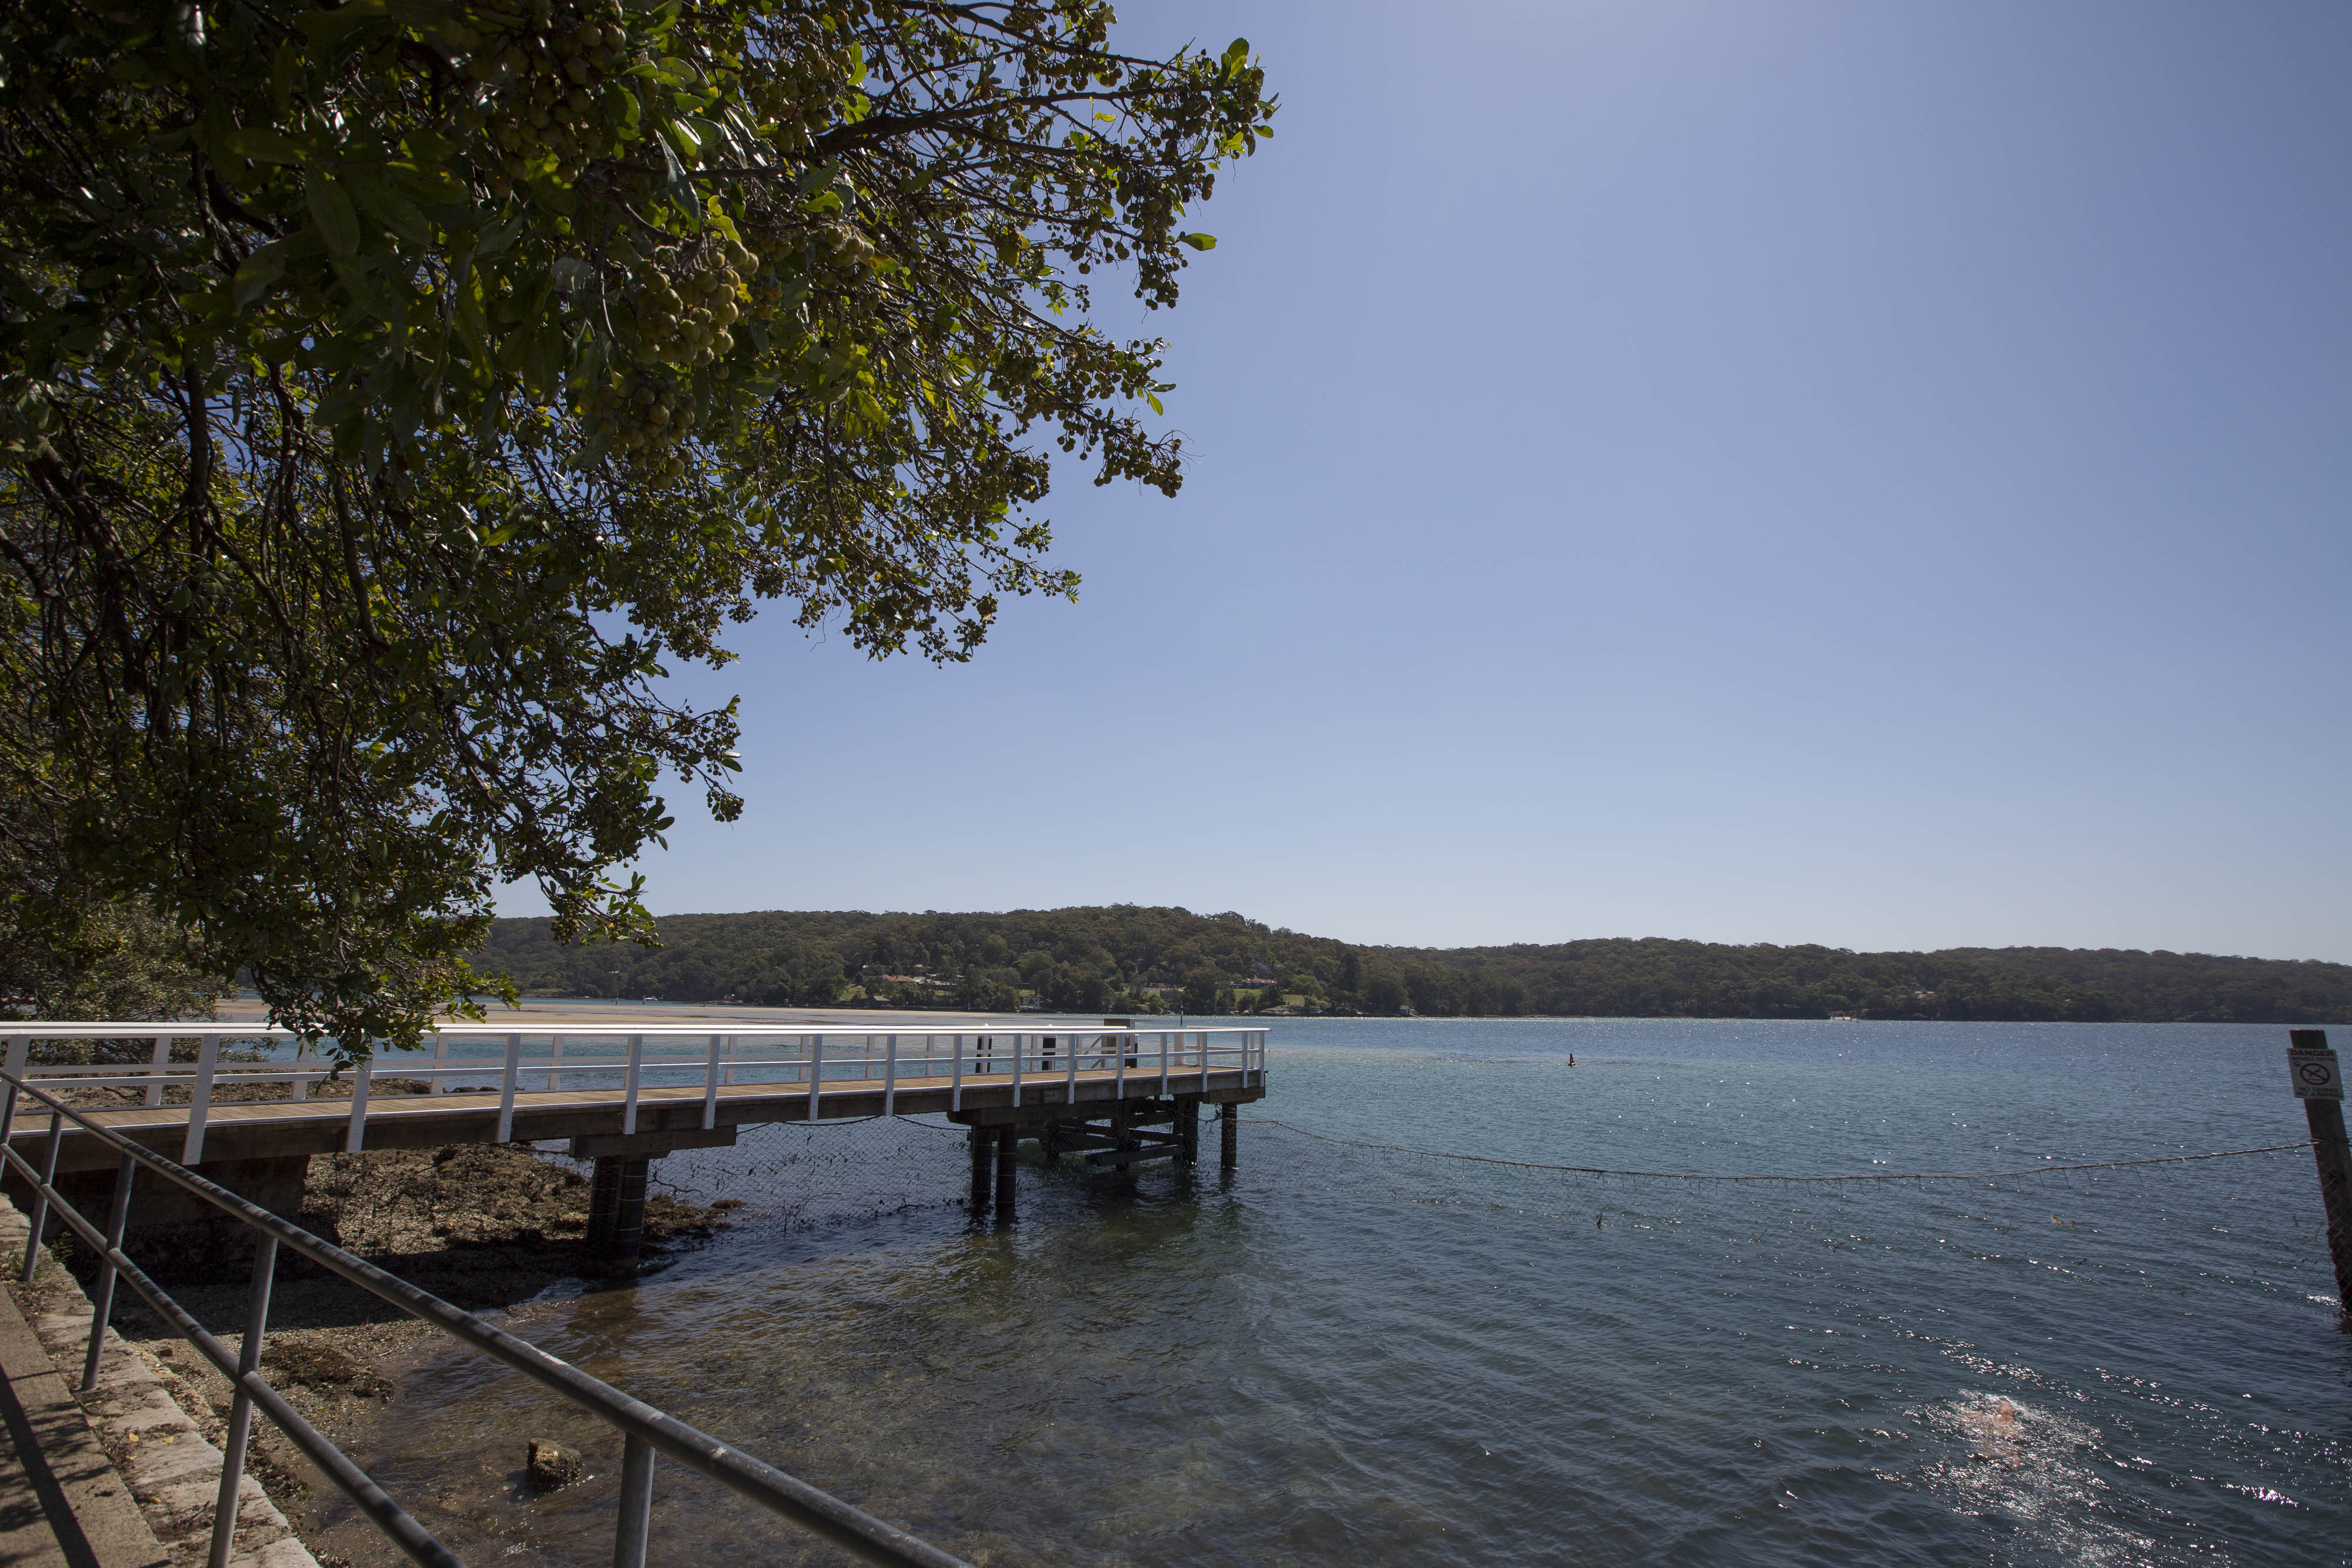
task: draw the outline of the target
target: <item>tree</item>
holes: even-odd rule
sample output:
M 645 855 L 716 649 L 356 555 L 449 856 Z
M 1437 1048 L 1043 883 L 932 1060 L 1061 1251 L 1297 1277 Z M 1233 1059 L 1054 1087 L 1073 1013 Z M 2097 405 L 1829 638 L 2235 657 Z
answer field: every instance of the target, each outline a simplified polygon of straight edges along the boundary
M 877 655 L 970 658 L 1007 595 L 1075 592 L 1076 575 L 1046 566 L 1047 435 L 1096 477 L 1176 489 L 1182 454 L 1140 416 L 1160 411 L 1159 340 L 1117 341 L 1089 324 L 1091 273 L 1126 267 L 1147 306 L 1171 306 L 1183 262 L 1214 242 L 1183 225 L 1226 161 L 1253 152 L 1275 109 L 1245 45 L 1146 59 L 1115 50 L 1100 0 L 973 5 L 922 0 L 353 0 L 54 1 L 0 13 L 0 654 L 15 714 L 0 728 L 0 785 L 12 816 L 56 822 L 68 877 L 103 902 L 139 901 L 261 989 L 277 1019 L 309 1031 L 411 1043 L 433 1011 L 482 983 L 471 962 L 500 880 L 536 880 L 565 940 L 651 938 L 640 883 L 613 873 L 670 825 L 662 777 L 686 779 L 719 819 L 734 816 L 735 710 L 677 707 L 658 684 L 675 660 L 727 663 L 722 632 L 770 598 Z
M 1202 966 L 1190 969 L 1183 977 L 1179 1000 L 1180 1010 L 1187 1014 L 1210 1015 L 1218 1012 L 1221 994 L 1217 972 L 1212 967 Z

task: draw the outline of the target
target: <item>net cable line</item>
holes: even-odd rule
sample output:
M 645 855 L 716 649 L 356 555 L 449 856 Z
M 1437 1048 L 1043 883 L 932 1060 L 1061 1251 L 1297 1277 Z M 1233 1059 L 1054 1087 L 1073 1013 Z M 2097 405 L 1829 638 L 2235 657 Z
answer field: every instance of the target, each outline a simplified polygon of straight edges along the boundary
M 2253 1147 L 2187 1155 L 2065 1164 L 2050 1164 L 1990 1172 L 1885 1172 L 1835 1174 L 1724 1174 L 1589 1167 L 1500 1158 L 1335 1137 L 1272 1118 L 1244 1117 L 1243 1124 L 1272 1126 L 1323 1143 L 1355 1148 L 1514 1168 L 1593 1176 L 1723 1183 L 1857 1183 L 1906 1181 L 1988 1181 L 2071 1172 L 2189 1163 L 2311 1148 L 2309 1140 Z

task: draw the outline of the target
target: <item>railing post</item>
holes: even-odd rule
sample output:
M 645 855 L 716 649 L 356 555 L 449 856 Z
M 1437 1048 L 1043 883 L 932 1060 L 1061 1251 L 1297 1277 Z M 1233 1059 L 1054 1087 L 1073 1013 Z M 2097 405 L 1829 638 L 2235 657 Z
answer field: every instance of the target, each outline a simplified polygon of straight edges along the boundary
M 511 1141 L 514 1103 L 517 1092 L 522 1036 L 518 1032 L 508 1035 L 501 1080 L 501 1095 L 496 1141 L 502 1144 Z
M 551 1037 L 550 1068 L 547 1076 L 546 1090 L 551 1092 L 560 1091 L 561 1083 L 560 1065 L 563 1058 L 563 1036 L 553 1033 Z
M 622 1133 L 625 1135 L 635 1134 L 645 1036 L 640 1033 L 628 1036 L 627 1056 L 625 1078 L 625 1097 Z
M 633 1434 L 625 1437 L 622 1463 L 618 1517 L 614 1561 L 614 1568 L 646 1568 L 656 1455 L 652 1447 Z
M 1075 1092 L 1078 1056 L 1078 1037 L 1075 1034 L 1068 1037 L 1066 1042 L 1068 1049 L 1066 1055 L 1066 1091 L 1064 1104 L 1075 1104 Z
M 809 1076 L 807 1122 L 813 1124 L 819 1119 L 820 1109 L 823 1034 L 809 1035 Z
M 1022 1081 L 1022 1034 L 1016 1031 L 1012 1038 L 1013 1052 L 1011 1066 L 1012 1104 L 1016 1109 L 1021 1105 Z
M 138 1166 L 132 1157 L 126 1155 L 120 1161 L 107 1233 L 108 1253 L 100 1257 L 99 1275 L 93 1295 L 92 1322 L 79 1388 L 86 1395 L 96 1386 L 104 1336 L 109 1324 L 117 1280 L 117 1267 L 110 1253 L 122 1246 Z
M 227 1568 L 238 1510 L 238 1496 L 247 1458 L 252 1416 L 252 1396 L 244 1381 L 257 1371 L 266 1328 L 278 1243 L 275 1236 L 257 1235 L 244 1335 L 237 1360 L 237 1378 L 225 1437 L 221 1477 L 207 1568 Z
M 148 1083 L 143 1099 L 143 1104 L 147 1109 L 163 1106 L 172 1036 L 161 1035 L 154 1038 Z
M 1171 1037 L 1169 1031 L 1163 1030 L 1159 1033 L 1160 1051 L 1160 1095 L 1164 1098 L 1169 1094 L 1170 1055 Z
M 206 1121 L 221 1037 L 215 1033 L 202 1036 L 189 1118 L 181 1165 L 192 1166 L 201 1164 Z
M 892 1034 L 886 1037 L 885 1085 L 884 1116 L 887 1118 L 895 1115 L 895 1076 L 897 1061 L 898 1035 Z
M 1202 1092 L 1206 1092 L 1209 1087 L 1210 1067 L 1210 1033 L 1204 1030 L 1199 1034 Z
M 307 1082 L 301 1075 L 303 1058 L 310 1043 L 298 1036 L 296 1042 L 297 1048 L 293 1062 L 293 1074 L 289 1080 L 289 1097 L 290 1101 L 300 1102 L 308 1100 Z
M 958 1034 L 953 1037 L 950 1112 L 960 1112 L 963 1065 L 961 1052 L 963 1035 Z
M 357 1063 L 352 1081 L 352 1105 L 347 1135 L 346 1152 L 360 1153 L 363 1147 L 365 1117 L 374 1057 L 372 1050 Z
M 27 1064 L 30 1039 L 28 1035 L 17 1034 L 9 1037 L 5 1064 L 10 1081 L 5 1088 L 5 1105 L 0 1105 L 0 1145 L 4 1145 L 13 1134 L 13 1121 L 18 1096 L 18 1081 L 24 1073 Z
M 731 1087 L 737 1083 L 737 1068 L 733 1065 L 737 1048 L 737 1037 L 730 1035 L 726 1037 L 725 1054 L 728 1064 L 724 1070 L 723 1082 L 725 1086 Z
M 436 1071 L 430 1073 L 429 1092 L 436 1095 L 446 1092 L 446 1073 L 441 1070 L 446 1064 L 448 1048 L 448 1036 L 436 1029 L 434 1059 Z
M 40 1187 L 36 1190 L 30 1231 L 20 1276 L 22 1282 L 30 1283 L 35 1277 L 49 1207 L 48 1190 L 53 1185 L 61 1145 L 63 1113 L 53 1111 L 43 1166 Z
M 722 1037 L 715 1034 L 710 1037 L 706 1065 L 706 1087 L 702 1124 L 705 1131 L 714 1129 L 719 1075 L 719 1066 Z

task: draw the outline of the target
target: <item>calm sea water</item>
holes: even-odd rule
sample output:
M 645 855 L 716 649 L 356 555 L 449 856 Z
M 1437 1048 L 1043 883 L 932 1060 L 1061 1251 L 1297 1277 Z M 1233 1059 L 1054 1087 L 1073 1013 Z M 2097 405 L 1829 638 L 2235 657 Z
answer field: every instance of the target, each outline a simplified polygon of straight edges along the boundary
M 1253 1122 L 1234 1176 L 1151 1168 L 1132 1182 L 1027 1166 L 1018 1225 L 975 1228 L 950 1206 L 962 1175 L 960 1138 L 903 1124 L 758 1135 L 737 1150 L 672 1157 L 656 1174 L 751 1201 L 740 1226 L 634 1289 L 554 1295 L 516 1313 L 515 1327 L 554 1352 L 880 1514 L 989 1564 L 1286 1564 L 2339 1563 L 2352 1556 L 2352 1335 L 2337 1330 L 2309 1153 L 1972 1183 L 1732 1183 L 1580 1176 L 1352 1149 Z M 1271 1095 L 1244 1113 L 1331 1136 L 1544 1163 L 1727 1175 L 1981 1171 L 2284 1144 L 2304 1136 L 2276 1028 L 1669 1021 L 1298 1020 L 1276 1026 Z M 415 1369 L 362 1458 L 472 1560 L 609 1562 L 615 1441 L 515 1378 L 453 1350 Z M 666 1468 L 653 1531 L 658 1562 L 835 1560 L 706 1484 Z M 536 1503 L 512 1496 L 523 1438 L 538 1435 L 583 1447 L 598 1479 Z

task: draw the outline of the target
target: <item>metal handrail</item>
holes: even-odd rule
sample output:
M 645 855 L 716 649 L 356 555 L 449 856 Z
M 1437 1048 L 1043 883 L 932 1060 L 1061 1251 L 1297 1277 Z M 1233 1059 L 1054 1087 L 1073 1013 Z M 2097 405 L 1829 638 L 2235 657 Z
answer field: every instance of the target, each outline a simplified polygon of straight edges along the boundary
M 1082 1072 L 1110 1072 L 1123 1087 L 1130 1071 L 1159 1078 L 1161 1093 L 1208 1087 L 1212 1073 L 1239 1071 L 1244 1086 L 1265 1085 L 1267 1030 L 1260 1026 L 1143 1030 L 1117 1026 L 962 1031 L 812 1030 L 804 1028 L 710 1029 L 656 1024 L 641 1028 L 513 1031 L 491 1029 L 436 1030 L 432 1058 L 401 1062 L 366 1053 L 349 1071 L 352 1084 L 346 1152 L 363 1149 L 371 1084 L 379 1067 L 446 1094 L 455 1080 L 486 1080 L 500 1094 L 496 1141 L 510 1140 L 518 1101 L 562 1092 L 564 1078 L 618 1074 L 623 1091 L 622 1132 L 635 1133 L 640 1095 L 646 1088 L 702 1087 L 702 1126 L 715 1128 L 719 1091 L 741 1085 L 743 1073 L 782 1073 L 781 1081 L 806 1085 L 806 1120 L 820 1120 L 825 1093 L 853 1082 L 882 1084 L 885 1114 L 894 1113 L 901 1082 L 950 1082 L 950 1110 L 961 1111 L 965 1085 L 992 1077 L 1010 1085 L 1014 1106 L 1042 1072 L 1074 1086 Z M 303 1101 L 310 1085 L 347 1071 L 341 1064 L 303 1065 L 301 1037 L 281 1028 L 149 1023 L 11 1024 L 0 1073 L 76 1087 L 143 1087 L 145 1106 L 161 1108 L 166 1084 L 186 1083 L 191 1094 L 182 1163 L 200 1164 L 215 1088 L 223 1082 L 289 1082 L 290 1098 Z M 31 1041 L 123 1038 L 152 1040 L 152 1062 L 30 1064 Z M 221 1061 L 223 1041 L 298 1041 L 295 1061 Z M 502 1046 L 501 1057 L 450 1057 L 450 1044 L 468 1040 Z M 705 1047 L 692 1057 L 648 1055 L 648 1047 L 690 1039 Z M 565 1047 L 589 1041 L 624 1041 L 611 1056 L 565 1056 Z M 200 1041 L 194 1063 L 171 1062 L 170 1041 L 189 1037 Z M 548 1039 L 546 1057 L 523 1057 L 526 1037 Z M 736 1050 L 745 1040 L 772 1047 L 768 1054 L 742 1058 Z
M 37 1260 L 47 1214 L 52 1208 L 102 1261 L 82 1386 L 91 1388 L 118 1276 L 228 1378 L 235 1391 L 210 1552 L 210 1568 L 226 1568 L 252 1411 L 257 1406 L 401 1551 L 429 1568 L 463 1568 L 463 1563 L 268 1385 L 257 1371 L 278 1249 L 285 1247 L 540 1384 L 622 1432 L 625 1438 L 614 1562 L 617 1568 L 644 1568 L 656 1452 L 760 1504 L 866 1562 L 900 1568 L 970 1568 L 970 1564 L 788 1474 L 734 1448 L 282 1218 L 105 1127 L 13 1071 L 0 1071 L 0 1155 L 31 1184 L 37 1197 L 25 1266 L 27 1278 Z M 258 1233 L 244 1342 L 234 1355 L 121 1250 L 131 1184 L 142 1166 Z M 67 1118 L 121 1155 L 108 1232 L 101 1233 L 53 1187 L 56 1151 Z M 51 1111 L 47 1171 L 38 1171 L 8 1144 L 20 1092 Z

